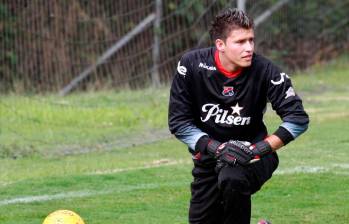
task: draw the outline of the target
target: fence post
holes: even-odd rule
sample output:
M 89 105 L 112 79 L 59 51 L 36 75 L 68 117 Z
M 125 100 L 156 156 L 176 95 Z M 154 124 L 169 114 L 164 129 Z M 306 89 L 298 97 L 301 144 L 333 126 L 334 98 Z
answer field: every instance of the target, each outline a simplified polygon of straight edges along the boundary
M 246 12 L 246 0 L 237 0 L 237 7 L 238 9 L 243 11 Z
M 160 46 L 161 26 L 162 6 L 162 0 L 156 0 L 156 4 L 155 15 L 156 17 L 154 23 L 154 42 L 152 54 L 153 60 L 153 67 L 151 71 L 151 73 L 152 83 L 153 87 L 159 87 L 160 85 L 159 63 L 160 61 Z
M 260 15 L 256 18 L 255 18 L 254 22 L 256 27 L 260 24 L 262 23 L 270 17 L 274 12 L 278 10 L 283 6 L 286 4 L 287 4 L 292 0 L 279 0 L 277 3 L 273 4 L 270 8 L 265 11 Z
M 142 20 L 138 25 L 125 35 L 117 42 L 111 47 L 106 50 L 93 64 L 89 66 L 81 73 L 62 89 L 60 90 L 59 94 L 60 96 L 64 96 L 67 94 L 73 89 L 82 81 L 87 77 L 100 65 L 102 64 L 114 54 L 118 51 L 137 35 L 140 33 L 149 26 L 153 22 L 155 18 L 155 14 L 153 13 L 152 13 Z

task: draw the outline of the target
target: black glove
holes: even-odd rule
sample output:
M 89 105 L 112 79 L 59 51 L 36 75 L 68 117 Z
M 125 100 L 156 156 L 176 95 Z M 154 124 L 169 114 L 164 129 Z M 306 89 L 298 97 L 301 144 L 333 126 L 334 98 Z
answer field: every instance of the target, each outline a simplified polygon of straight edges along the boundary
M 273 152 L 273 151 L 270 145 L 267 141 L 262 140 L 253 145 L 249 147 L 255 156 L 259 158 L 267 154 L 269 154 Z
M 220 142 L 214 140 L 210 140 L 207 146 L 207 150 L 209 154 L 213 155 L 217 160 L 220 166 L 225 163 L 230 165 L 234 165 L 237 163 L 241 165 L 248 165 L 252 159 L 254 159 L 255 156 L 251 149 L 241 141 L 231 140 L 227 142 L 221 144 Z

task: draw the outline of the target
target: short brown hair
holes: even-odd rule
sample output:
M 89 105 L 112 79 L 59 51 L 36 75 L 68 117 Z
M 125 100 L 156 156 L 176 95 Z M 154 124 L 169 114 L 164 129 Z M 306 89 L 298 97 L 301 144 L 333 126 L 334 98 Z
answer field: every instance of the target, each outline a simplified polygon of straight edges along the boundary
M 234 29 L 240 28 L 249 29 L 253 29 L 254 27 L 253 19 L 249 17 L 246 13 L 241 10 L 234 8 L 226 8 L 217 14 L 215 18 L 212 22 L 211 27 L 209 32 L 212 40 L 214 41 L 218 39 L 226 40 L 230 32 Z

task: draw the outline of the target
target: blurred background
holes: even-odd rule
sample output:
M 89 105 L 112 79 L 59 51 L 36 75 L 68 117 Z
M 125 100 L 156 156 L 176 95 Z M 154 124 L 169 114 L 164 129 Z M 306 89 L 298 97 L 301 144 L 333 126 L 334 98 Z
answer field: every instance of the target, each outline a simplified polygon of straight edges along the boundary
M 171 138 L 167 126 L 167 109 L 170 84 L 179 59 L 185 51 L 195 48 L 213 46 L 208 33 L 211 21 L 218 12 L 226 7 L 235 7 L 243 9 L 254 18 L 256 29 L 256 51 L 267 56 L 291 76 L 297 72 L 302 76 L 313 76 L 306 73 L 307 69 L 338 59 L 342 62 L 349 48 L 349 0 L 320 0 L 314 1 L 290 0 L 118 0 L 0 0 L 0 157 L 24 157 L 36 155 L 83 153 L 91 151 L 121 148 Z M 312 93 L 327 90 L 329 86 L 321 82 Z M 270 119 L 271 130 L 280 123 L 280 119 Z M 339 75 L 343 69 L 338 71 L 336 66 L 332 71 Z M 331 78 L 345 84 L 345 79 Z M 297 85 L 306 83 L 304 77 Z M 329 68 L 320 72 L 328 74 Z M 302 90 L 309 88 L 303 85 Z
M 0 0 L 0 93 L 60 93 L 64 95 L 72 91 L 81 90 L 99 90 L 104 89 L 120 90 L 126 88 L 133 89 L 170 84 L 176 64 L 183 52 L 190 49 L 212 45 L 208 33 L 210 22 L 218 11 L 228 6 L 244 8 L 256 21 L 256 51 L 264 54 L 288 71 L 303 70 L 314 64 L 326 61 L 348 51 L 349 47 L 348 22 L 349 0 L 320 0 L 314 1 L 290 0 L 137 0 Z
M 268 57 L 291 77 L 296 91 L 301 97 L 311 122 L 307 132 L 291 144 L 278 151 L 280 163 L 275 175 L 253 199 L 252 224 L 261 218 L 269 219 L 274 223 L 290 224 L 301 223 L 348 223 L 349 217 L 349 110 L 349 0 L 134 0 L 0 0 L 0 224 L 40 224 L 49 213 L 62 208 L 72 210 L 81 215 L 86 223 L 105 224 L 178 224 L 187 223 L 187 213 L 190 190 L 192 162 L 185 145 L 169 134 L 167 123 L 169 88 L 180 57 L 186 51 L 195 48 L 213 46 L 208 34 L 211 19 L 224 7 L 237 7 L 243 9 L 255 19 L 256 51 Z M 272 134 L 282 121 L 269 107 L 263 119 Z

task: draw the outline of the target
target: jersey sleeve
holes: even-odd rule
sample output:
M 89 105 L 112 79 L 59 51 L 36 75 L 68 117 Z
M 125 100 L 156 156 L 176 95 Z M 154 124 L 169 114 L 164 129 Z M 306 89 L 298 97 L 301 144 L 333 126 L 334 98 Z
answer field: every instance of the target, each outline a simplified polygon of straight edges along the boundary
M 307 125 L 309 122 L 309 118 L 307 114 L 304 109 L 301 98 L 297 95 L 293 86 L 291 80 L 290 76 L 283 72 L 277 67 L 270 63 L 267 70 L 268 71 L 267 80 L 267 93 L 268 99 L 271 103 L 272 107 L 280 117 L 283 122 L 287 122 L 300 125 Z
M 192 96 L 190 90 L 190 84 L 193 77 L 190 60 L 185 54 L 178 63 L 177 66 L 173 81 L 171 86 L 169 104 L 168 122 L 171 133 L 175 135 L 178 139 L 187 144 L 190 149 L 193 150 L 195 149 L 195 145 L 199 138 L 206 134 L 194 125 L 193 105 L 193 101 Z

